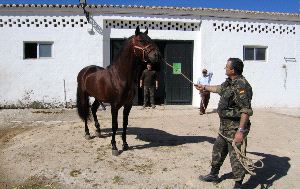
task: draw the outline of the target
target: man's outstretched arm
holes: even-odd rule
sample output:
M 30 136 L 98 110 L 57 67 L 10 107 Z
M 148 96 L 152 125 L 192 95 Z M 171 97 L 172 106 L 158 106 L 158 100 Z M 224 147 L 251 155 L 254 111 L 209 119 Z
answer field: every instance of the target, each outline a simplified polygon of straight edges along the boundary
M 196 89 L 202 92 L 203 91 L 207 91 L 215 93 L 219 93 L 220 91 L 221 86 L 219 85 L 208 85 L 196 84 L 194 85 Z

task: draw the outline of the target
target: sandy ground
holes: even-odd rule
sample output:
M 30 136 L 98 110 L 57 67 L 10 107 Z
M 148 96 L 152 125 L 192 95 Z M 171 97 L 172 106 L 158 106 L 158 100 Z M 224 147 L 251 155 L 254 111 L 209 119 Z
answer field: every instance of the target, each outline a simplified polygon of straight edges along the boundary
M 0 188 L 57 188 L 70 189 L 101 188 L 163 188 L 167 189 L 176 188 L 231 188 L 234 182 L 231 178 L 231 169 L 228 157 L 225 161 L 220 173 L 221 181 L 217 184 L 200 182 L 197 177 L 201 174 L 206 174 L 210 168 L 212 146 L 218 130 L 219 122 L 218 116 L 214 110 L 208 110 L 208 114 L 200 116 L 197 108 L 190 106 L 157 106 L 156 110 L 148 109 L 143 110 L 139 107 L 133 107 L 129 118 L 128 139 L 130 150 L 122 153 L 118 156 L 112 156 L 110 142 L 111 119 L 109 106 L 107 111 L 98 111 L 98 115 L 101 125 L 103 137 L 90 140 L 85 140 L 83 123 L 78 117 L 75 109 L 35 110 L 31 109 L 19 110 L 0 110 Z M 252 119 L 252 128 L 248 138 L 248 157 L 262 159 L 265 165 L 263 169 L 257 169 L 256 176 L 247 175 L 244 181 L 244 188 L 274 188 L 278 189 L 293 188 L 299 188 L 300 184 L 300 134 L 300 109 L 255 109 Z M 117 135 L 117 144 L 120 151 L 122 143 L 120 135 Z M 94 123 L 89 122 L 90 130 L 94 133 Z M 119 112 L 119 125 L 122 126 L 122 113 Z

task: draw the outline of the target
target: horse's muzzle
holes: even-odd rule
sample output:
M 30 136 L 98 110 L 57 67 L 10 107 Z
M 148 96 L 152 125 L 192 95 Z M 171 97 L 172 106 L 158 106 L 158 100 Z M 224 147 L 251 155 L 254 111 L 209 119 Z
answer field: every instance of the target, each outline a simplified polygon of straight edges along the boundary
M 157 50 L 153 50 L 148 54 L 148 58 L 150 62 L 155 63 L 153 62 L 158 62 L 160 58 L 160 52 Z

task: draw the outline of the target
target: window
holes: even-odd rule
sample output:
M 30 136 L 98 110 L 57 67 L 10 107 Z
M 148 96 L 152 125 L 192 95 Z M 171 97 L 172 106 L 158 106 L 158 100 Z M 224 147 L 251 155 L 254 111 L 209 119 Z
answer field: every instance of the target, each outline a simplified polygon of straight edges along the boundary
M 24 59 L 31 59 L 44 58 L 48 58 L 52 57 L 52 49 L 53 43 L 51 42 L 24 42 Z
M 266 51 L 267 47 L 262 47 L 248 46 L 244 46 L 244 60 L 258 60 L 265 61 L 266 59 Z

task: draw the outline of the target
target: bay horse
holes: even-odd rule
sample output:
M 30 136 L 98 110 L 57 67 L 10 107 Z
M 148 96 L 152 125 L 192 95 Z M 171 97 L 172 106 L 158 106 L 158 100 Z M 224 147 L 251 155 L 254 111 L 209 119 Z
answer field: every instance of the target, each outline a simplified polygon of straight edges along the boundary
M 133 104 L 133 100 L 135 96 L 135 91 L 137 86 L 138 76 L 138 65 L 142 62 L 150 62 L 154 64 L 160 63 L 160 53 L 156 45 L 148 35 L 148 29 L 144 32 L 140 31 L 139 26 L 136 27 L 135 34 L 126 40 L 118 55 L 114 58 L 113 63 L 106 69 L 95 65 L 87 66 L 80 71 L 77 77 L 77 110 L 79 117 L 85 122 L 85 139 L 91 139 L 87 122 L 90 116 L 89 97 L 94 97 L 95 99 L 92 105 L 91 109 L 96 129 L 96 136 L 101 137 L 100 125 L 96 114 L 98 107 L 104 103 L 110 103 L 111 107 L 112 123 L 112 138 L 111 142 L 113 155 L 118 155 L 119 153 L 116 144 L 115 137 L 118 127 L 118 112 L 121 107 L 124 106 L 123 115 L 123 130 L 122 135 L 123 147 L 123 151 L 130 149 L 126 141 L 126 134 L 128 122 L 128 117 Z

